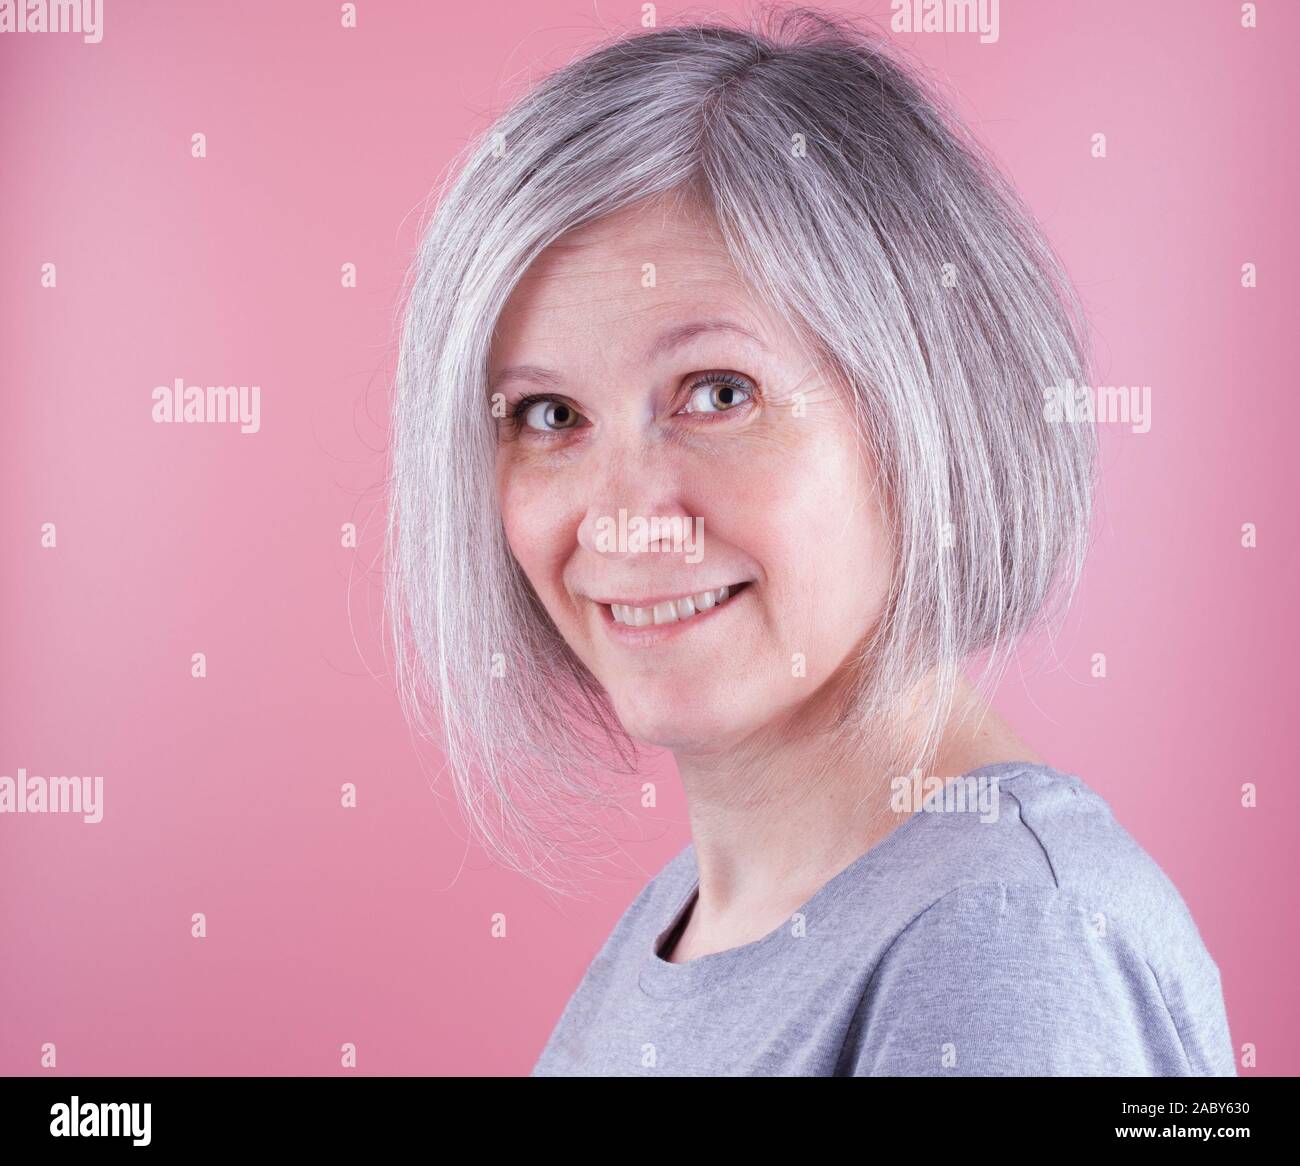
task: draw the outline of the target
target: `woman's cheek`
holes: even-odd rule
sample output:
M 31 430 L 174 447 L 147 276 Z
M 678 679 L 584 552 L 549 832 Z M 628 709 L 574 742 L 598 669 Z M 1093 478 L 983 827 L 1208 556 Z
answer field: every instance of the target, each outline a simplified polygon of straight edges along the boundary
M 765 576 L 763 616 L 770 643 L 785 661 L 798 652 L 810 676 L 823 680 L 875 623 L 882 610 L 891 554 L 886 524 L 869 466 L 842 427 L 808 420 L 798 434 L 768 445 L 761 462 L 748 458 L 746 469 L 737 472 L 736 509 L 729 515 L 728 534 L 761 565 Z
M 843 517 L 855 494 L 854 477 L 859 473 L 856 450 L 846 458 L 843 437 L 816 420 L 784 417 L 779 426 L 740 440 L 728 448 L 720 448 L 710 462 L 710 475 L 728 481 L 726 497 L 750 519 L 781 528 L 786 539 L 815 549 L 820 538 L 843 527 Z
M 548 557 L 554 554 L 558 544 L 554 536 L 555 504 L 545 491 L 529 484 L 530 474 L 509 465 L 498 472 L 498 500 L 508 543 L 512 552 L 536 590 L 544 595 L 548 576 Z

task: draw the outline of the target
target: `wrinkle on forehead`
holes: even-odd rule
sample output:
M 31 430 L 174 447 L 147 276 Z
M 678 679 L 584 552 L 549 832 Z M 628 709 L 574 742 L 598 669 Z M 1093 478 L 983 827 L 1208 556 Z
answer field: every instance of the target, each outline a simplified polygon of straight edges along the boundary
M 640 214 L 634 217 L 614 216 L 580 228 L 547 246 L 523 275 L 519 283 L 534 283 L 538 280 L 576 278 L 627 271 L 638 273 L 634 289 L 640 291 L 639 274 L 646 263 L 656 264 L 656 285 L 664 272 L 676 283 L 714 282 L 743 289 L 745 285 L 720 235 L 691 224 L 654 224 L 651 216 Z
M 511 330 L 563 322 L 566 329 L 605 328 L 633 321 L 651 325 L 687 310 L 711 315 L 731 314 L 756 331 L 767 331 L 767 319 L 734 263 L 717 228 L 700 214 L 642 202 L 577 228 L 548 246 L 534 261 L 512 292 L 497 328 Z M 648 288 L 643 282 L 647 264 L 654 264 L 654 283 Z M 590 318 L 565 319 L 591 309 Z

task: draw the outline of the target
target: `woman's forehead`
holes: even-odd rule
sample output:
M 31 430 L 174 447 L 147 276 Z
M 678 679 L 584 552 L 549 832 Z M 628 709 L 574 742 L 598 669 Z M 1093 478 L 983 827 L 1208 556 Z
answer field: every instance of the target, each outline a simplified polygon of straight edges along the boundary
M 780 326 L 757 298 L 720 242 L 707 250 L 690 239 L 671 240 L 653 235 L 607 235 L 604 239 L 578 244 L 558 244 L 542 253 L 511 292 L 496 328 L 501 343 L 528 343 L 592 333 L 647 338 L 671 329 L 725 320 L 761 339 L 779 336 Z

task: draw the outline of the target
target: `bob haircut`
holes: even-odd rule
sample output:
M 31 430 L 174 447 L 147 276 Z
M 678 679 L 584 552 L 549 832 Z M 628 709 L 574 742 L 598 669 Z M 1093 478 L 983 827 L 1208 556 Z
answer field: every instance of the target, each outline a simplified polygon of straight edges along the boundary
M 487 363 L 495 326 L 512 288 L 542 250 L 569 230 L 655 195 L 688 200 L 709 210 L 740 274 L 847 388 L 846 411 L 874 455 L 897 551 L 885 613 L 856 662 L 854 691 L 839 723 L 852 732 L 898 725 L 901 705 L 927 675 L 937 676 L 926 728 L 899 757 L 904 771 L 930 763 L 964 663 L 986 653 L 980 687 L 990 692 L 1022 635 L 1070 602 L 1087 549 L 1095 455 L 1094 426 L 1053 418 L 1043 402 L 1052 387 L 1088 383 L 1087 329 L 1074 291 L 1031 216 L 974 140 L 870 32 L 809 9 L 775 7 L 753 17 L 751 30 L 711 22 L 624 35 L 549 75 L 463 153 L 459 176 L 444 179 L 408 277 L 397 366 L 386 553 L 386 615 L 395 644 L 394 678 L 407 718 L 441 746 L 465 816 L 494 857 L 550 886 L 550 859 L 578 860 L 597 807 L 614 807 L 621 796 L 609 775 L 635 773 L 637 754 L 601 686 L 565 644 L 509 550 L 495 492 L 496 425 L 488 402 Z

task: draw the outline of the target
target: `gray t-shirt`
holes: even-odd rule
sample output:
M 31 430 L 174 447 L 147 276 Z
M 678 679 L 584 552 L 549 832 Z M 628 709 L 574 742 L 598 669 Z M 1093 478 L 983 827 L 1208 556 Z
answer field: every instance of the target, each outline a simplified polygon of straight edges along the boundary
M 912 1075 L 1235 1076 L 1236 1069 L 1218 971 L 1181 896 L 1159 866 L 1116 821 L 1107 803 L 1078 778 L 1044 766 L 1012 761 L 975 770 L 937 795 L 826 884 L 784 925 L 755 942 L 676 964 L 659 958 L 659 946 L 693 901 L 699 872 L 689 844 L 654 877 L 625 912 L 578 984 L 532 1072 L 533 1076 L 835 1076 Z

